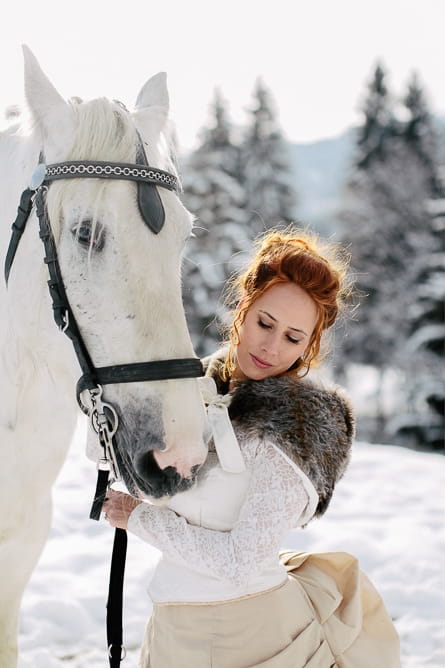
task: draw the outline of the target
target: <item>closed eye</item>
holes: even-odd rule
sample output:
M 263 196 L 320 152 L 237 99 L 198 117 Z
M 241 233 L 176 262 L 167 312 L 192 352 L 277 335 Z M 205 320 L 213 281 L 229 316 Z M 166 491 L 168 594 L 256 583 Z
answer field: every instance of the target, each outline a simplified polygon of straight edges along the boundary
M 270 325 L 263 321 L 264 320 L 258 319 L 258 324 L 261 328 L 266 329 L 272 329 L 272 325 Z M 301 339 L 297 339 L 287 334 L 287 338 L 289 342 L 296 345 L 300 344 L 302 340 Z

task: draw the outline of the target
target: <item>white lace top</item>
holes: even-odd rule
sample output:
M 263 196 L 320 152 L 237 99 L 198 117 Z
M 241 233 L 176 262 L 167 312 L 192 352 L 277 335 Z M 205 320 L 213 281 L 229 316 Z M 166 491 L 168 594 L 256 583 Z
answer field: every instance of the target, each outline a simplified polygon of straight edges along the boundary
M 212 451 L 199 473 L 197 483 L 193 488 L 169 499 L 167 508 L 145 503 L 136 506 L 129 519 L 128 530 L 161 550 L 163 554 L 149 587 L 150 597 L 157 602 L 206 602 L 227 600 L 262 591 L 281 584 L 286 579 L 286 572 L 278 560 L 278 552 L 288 531 L 307 522 L 314 513 L 318 500 L 317 493 L 306 475 L 271 442 L 254 440 L 241 444 L 241 464 L 236 472 L 225 470 L 221 464 L 226 459 Z

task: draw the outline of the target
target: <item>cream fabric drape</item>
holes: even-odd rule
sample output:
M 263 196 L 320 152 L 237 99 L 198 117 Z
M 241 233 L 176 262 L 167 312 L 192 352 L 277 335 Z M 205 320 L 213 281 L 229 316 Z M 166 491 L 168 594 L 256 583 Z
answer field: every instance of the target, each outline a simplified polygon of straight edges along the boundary
M 155 604 L 152 617 L 148 624 L 141 655 L 140 668 L 266 668 L 400 668 L 399 639 L 381 598 L 352 555 L 342 552 L 313 554 L 290 552 L 283 552 L 280 556 L 288 571 L 288 580 L 283 585 L 263 593 L 221 603 L 197 604 Z

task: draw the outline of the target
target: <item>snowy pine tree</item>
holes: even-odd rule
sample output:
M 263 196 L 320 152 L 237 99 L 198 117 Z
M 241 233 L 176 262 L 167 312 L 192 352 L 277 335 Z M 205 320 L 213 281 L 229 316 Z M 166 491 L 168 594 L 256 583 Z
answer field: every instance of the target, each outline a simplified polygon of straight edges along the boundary
M 404 101 L 409 117 L 404 130 L 404 136 L 411 149 L 422 160 L 430 182 L 430 190 L 434 198 L 442 198 L 444 187 L 443 182 L 437 166 L 441 164 L 443 148 L 439 131 L 428 108 L 424 93 L 417 74 L 413 72 Z
M 393 111 L 393 103 L 386 86 L 384 70 L 379 63 L 369 84 L 368 93 L 363 106 L 364 123 L 357 131 L 355 156 L 350 178 L 345 190 L 342 214 L 344 226 L 344 241 L 351 244 L 352 263 L 357 273 L 357 288 L 363 296 L 356 323 L 351 328 L 342 352 L 347 360 L 382 367 L 388 364 L 394 344 L 394 277 L 398 277 L 403 270 L 406 253 L 405 243 L 400 226 L 405 188 L 403 183 L 396 186 L 396 179 L 403 178 L 404 169 L 401 147 L 396 138 L 396 122 Z
M 416 446 L 425 445 L 443 450 L 445 442 L 445 311 L 445 197 L 432 199 L 426 202 L 425 219 L 425 232 L 429 232 L 429 242 L 419 246 L 419 251 L 412 264 L 412 279 L 410 287 L 411 300 L 407 311 L 408 337 L 399 357 L 404 374 L 404 397 L 406 401 L 405 411 L 394 419 L 389 429 L 404 441 Z M 435 181 L 435 185 L 441 188 L 441 179 Z M 445 189 L 441 192 L 445 195 Z
M 445 167 L 440 167 L 445 161 L 440 134 L 428 109 L 423 90 L 417 76 L 413 75 L 404 102 L 409 114 L 405 135 L 410 148 L 421 160 L 432 197 L 424 202 L 424 223 L 412 237 L 418 251 L 413 257 L 409 282 L 411 299 L 407 310 L 408 334 L 406 345 L 401 352 L 401 366 L 405 372 L 405 387 L 411 424 L 415 425 L 413 431 L 416 435 L 418 443 L 425 443 L 437 447 L 443 447 L 445 432 L 445 378 L 443 373 L 445 357 L 445 180 Z
M 183 167 L 184 204 L 196 217 L 194 236 L 188 243 L 185 255 L 183 284 L 184 301 L 188 323 L 195 349 L 199 356 L 213 351 L 219 338 L 218 329 L 218 315 L 224 311 L 220 302 L 221 293 L 228 277 L 236 269 L 236 260 L 240 253 L 248 250 L 251 245 L 244 208 L 244 191 L 238 180 L 239 166 L 239 150 L 232 140 L 232 128 L 228 118 L 227 106 L 220 93 L 216 91 L 211 110 L 210 126 L 202 131 L 200 146 L 193 152 Z
M 364 105 L 364 122 L 357 135 L 357 149 L 351 177 L 346 189 L 343 208 L 344 240 L 351 244 L 352 261 L 357 274 L 357 285 L 363 296 L 356 323 L 351 327 L 343 349 L 344 360 L 374 365 L 384 374 L 390 367 L 404 368 L 401 352 L 410 334 L 409 310 L 416 278 L 415 267 L 419 252 L 430 253 L 435 245 L 426 220 L 425 201 L 437 196 L 438 172 L 438 142 L 430 125 L 430 118 L 418 82 L 415 94 L 412 83 L 404 101 L 407 106 L 402 120 L 397 120 L 394 104 L 387 90 L 383 68 L 378 64 L 368 90 L 368 95 Z
M 271 94 L 261 81 L 258 81 L 253 93 L 254 101 L 251 111 L 251 122 L 247 130 L 241 147 L 240 180 L 244 187 L 249 229 L 253 238 L 272 225 L 292 222 L 295 218 L 296 195 L 292 179 L 288 146 L 284 139 L 278 123 Z
M 358 130 L 356 139 L 357 149 L 355 162 L 358 168 L 365 169 L 375 159 L 384 159 L 387 154 L 387 140 L 395 134 L 396 121 L 393 115 L 393 102 L 386 84 L 386 74 L 380 62 L 375 69 L 373 77 L 369 83 L 367 96 L 363 105 L 364 123 Z

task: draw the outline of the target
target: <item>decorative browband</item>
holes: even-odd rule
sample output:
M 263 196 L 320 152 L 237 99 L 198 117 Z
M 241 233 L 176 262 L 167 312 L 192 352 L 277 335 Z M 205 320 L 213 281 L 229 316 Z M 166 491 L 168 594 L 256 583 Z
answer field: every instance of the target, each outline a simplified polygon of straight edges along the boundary
M 179 191 L 178 179 L 170 173 L 163 170 L 144 165 L 139 165 L 131 163 L 112 163 L 97 161 L 68 161 L 66 162 L 46 165 L 46 169 L 44 181 L 69 178 L 72 177 L 95 178 L 109 178 L 133 180 L 162 186 L 172 190 Z

